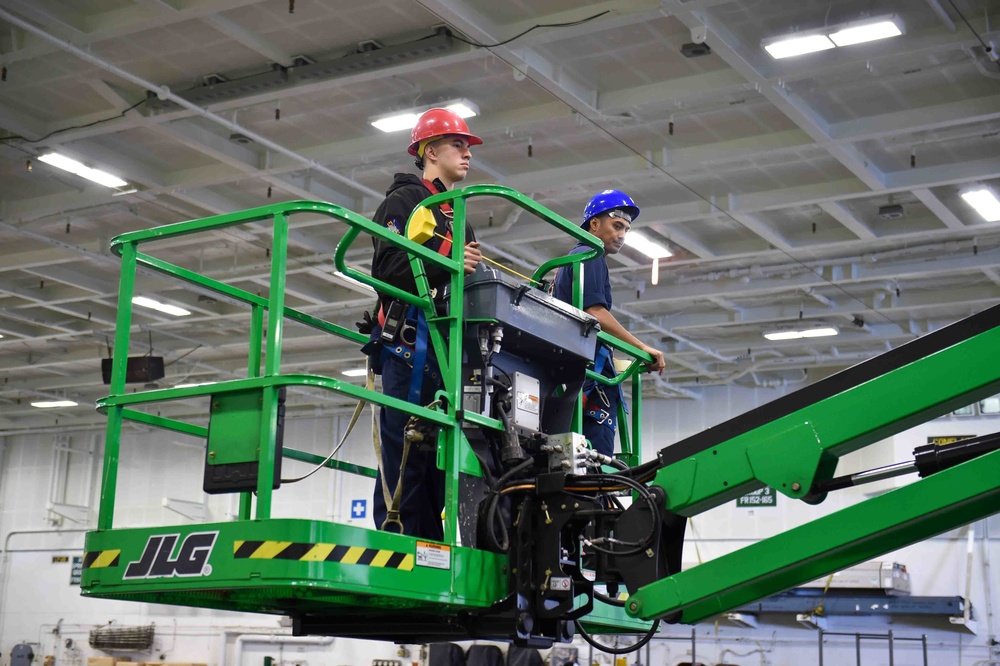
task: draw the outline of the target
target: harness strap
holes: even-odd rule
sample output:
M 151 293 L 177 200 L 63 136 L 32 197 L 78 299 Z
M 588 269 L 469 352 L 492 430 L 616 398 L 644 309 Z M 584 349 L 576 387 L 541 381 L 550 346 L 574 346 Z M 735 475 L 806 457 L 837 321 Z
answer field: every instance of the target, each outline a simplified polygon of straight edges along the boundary
M 412 364 L 411 382 L 407 401 L 414 404 L 420 404 L 421 389 L 425 372 L 429 334 L 427 321 L 422 311 L 417 311 L 417 325 Z
M 372 419 L 372 438 L 374 451 L 383 493 L 384 502 L 387 508 L 387 516 L 379 528 L 385 532 L 388 525 L 393 524 L 398 525 L 398 531 L 401 535 L 404 530 L 400 517 L 398 500 L 393 499 L 401 497 L 402 479 L 402 468 L 396 487 L 395 493 L 390 491 L 382 465 L 380 431 L 377 411 L 374 403 L 370 403 Z M 367 365 L 366 389 L 374 392 L 375 384 L 375 375 L 371 365 L 370 356 Z M 404 462 L 406 453 L 406 445 L 404 441 Z

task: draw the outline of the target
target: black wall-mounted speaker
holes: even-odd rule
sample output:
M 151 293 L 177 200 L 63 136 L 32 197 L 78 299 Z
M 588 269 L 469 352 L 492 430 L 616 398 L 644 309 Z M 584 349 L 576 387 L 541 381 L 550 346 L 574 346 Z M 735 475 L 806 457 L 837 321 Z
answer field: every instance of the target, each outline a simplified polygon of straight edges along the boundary
M 159 356 L 141 356 L 127 358 L 126 377 L 126 383 L 147 383 L 156 381 L 165 377 L 164 358 Z M 112 372 L 113 359 L 105 358 L 102 362 L 102 378 L 104 384 L 110 384 Z

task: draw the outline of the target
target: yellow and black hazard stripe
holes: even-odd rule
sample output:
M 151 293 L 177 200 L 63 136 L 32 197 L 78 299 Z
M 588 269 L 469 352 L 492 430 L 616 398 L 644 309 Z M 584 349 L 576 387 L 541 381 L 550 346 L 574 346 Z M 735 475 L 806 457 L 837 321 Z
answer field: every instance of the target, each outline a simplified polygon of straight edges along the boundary
M 275 559 L 314 562 L 332 562 L 410 571 L 414 568 L 414 554 L 389 550 L 324 543 L 310 543 L 279 541 L 234 541 L 234 559 Z
M 110 550 L 85 552 L 83 562 L 83 569 L 96 568 L 117 567 L 120 563 L 120 549 Z

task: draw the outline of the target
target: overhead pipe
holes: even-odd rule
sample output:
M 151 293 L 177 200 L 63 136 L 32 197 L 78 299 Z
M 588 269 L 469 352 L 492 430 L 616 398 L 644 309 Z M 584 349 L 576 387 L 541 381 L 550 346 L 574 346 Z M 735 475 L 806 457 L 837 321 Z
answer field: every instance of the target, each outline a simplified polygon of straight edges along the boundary
M 782 369 L 783 365 L 794 364 L 809 364 L 815 367 L 828 362 L 855 361 L 864 361 L 872 356 L 864 352 L 855 352 L 850 354 L 842 354 L 837 356 L 825 355 L 820 355 L 804 357 L 783 357 L 779 359 L 761 360 L 730 374 L 714 380 L 677 383 L 676 386 L 695 388 L 699 387 L 728 385 L 748 374 L 761 370 L 767 370 Z
M 193 103 L 174 93 L 166 86 L 158 86 L 144 78 L 131 73 L 68 42 L 51 34 L 5 9 L 0 8 L 0 18 L 55 45 L 79 58 L 156 94 L 159 99 L 168 100 L 236 133 L 242 134 L 262 146 L 287 157 L 377 200 L 382 200 L 384 194 L 348 178 L 323 165 L 236 123 Z

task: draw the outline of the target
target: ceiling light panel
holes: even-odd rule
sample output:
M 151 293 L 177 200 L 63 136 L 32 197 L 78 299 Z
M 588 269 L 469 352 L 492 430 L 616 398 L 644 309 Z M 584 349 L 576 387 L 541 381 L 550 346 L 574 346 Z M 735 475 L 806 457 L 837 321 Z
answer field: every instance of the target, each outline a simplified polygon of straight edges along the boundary
M 775 59 L 781 59 L 835 48 L 835 44 L 825 35 L 818 34 L 800 37 L 794 37 L 778 40 L 764 46 L 765 50 Z
M 893 19 L 879 21 L 851 26 L 845 28 L 829 34 L 829 38 L 836 46 L 841 47 L 903 35 L 901 24 L 894 16 Z
M 112 188 L 125 187 L 129 184 L 118 177 L 103 171 L 91 168 L 75 160 L 57 153 L 48 153 L 38 157 L 39 161 L 69 172 L 91 181 Z
M 384 114 L 368 120 L 371 125 L 384 132 L 389 133 L 414 128 L 421 114 L 430 108 L 445 108 L 454 112 L 462 118 L 470 118 L 479 115 L 479 109 L 477 105 L 469 100 L 463 98 L 455 100 L 446 101 L 431 107 L 404 110 L 391 114 Z
M 1000 201 L 997 197 L 990 189 L 983 187 L 961 193 L 962 198 L 980 214 L 986 222 L 993 222 L 1000 221 Z
M 189 316 L 191 312 L 178 306 L 162 303 L 146 297 L 138 296 L 132 299 L 132 304 L 152 309 L 175 316 Z
M 48 401 L 40 401 L 32 402 L 30 406 L 43 409 L 58 408 L 66 408 L 78 406 L 77 402 L 69 400 L 50 400 Z
M 630 247 L 653 259 L 669 258 L 673 254 L 669 249 L 645 236 L 639 232 L 628 232 L 625 237 L 625 245 Z

